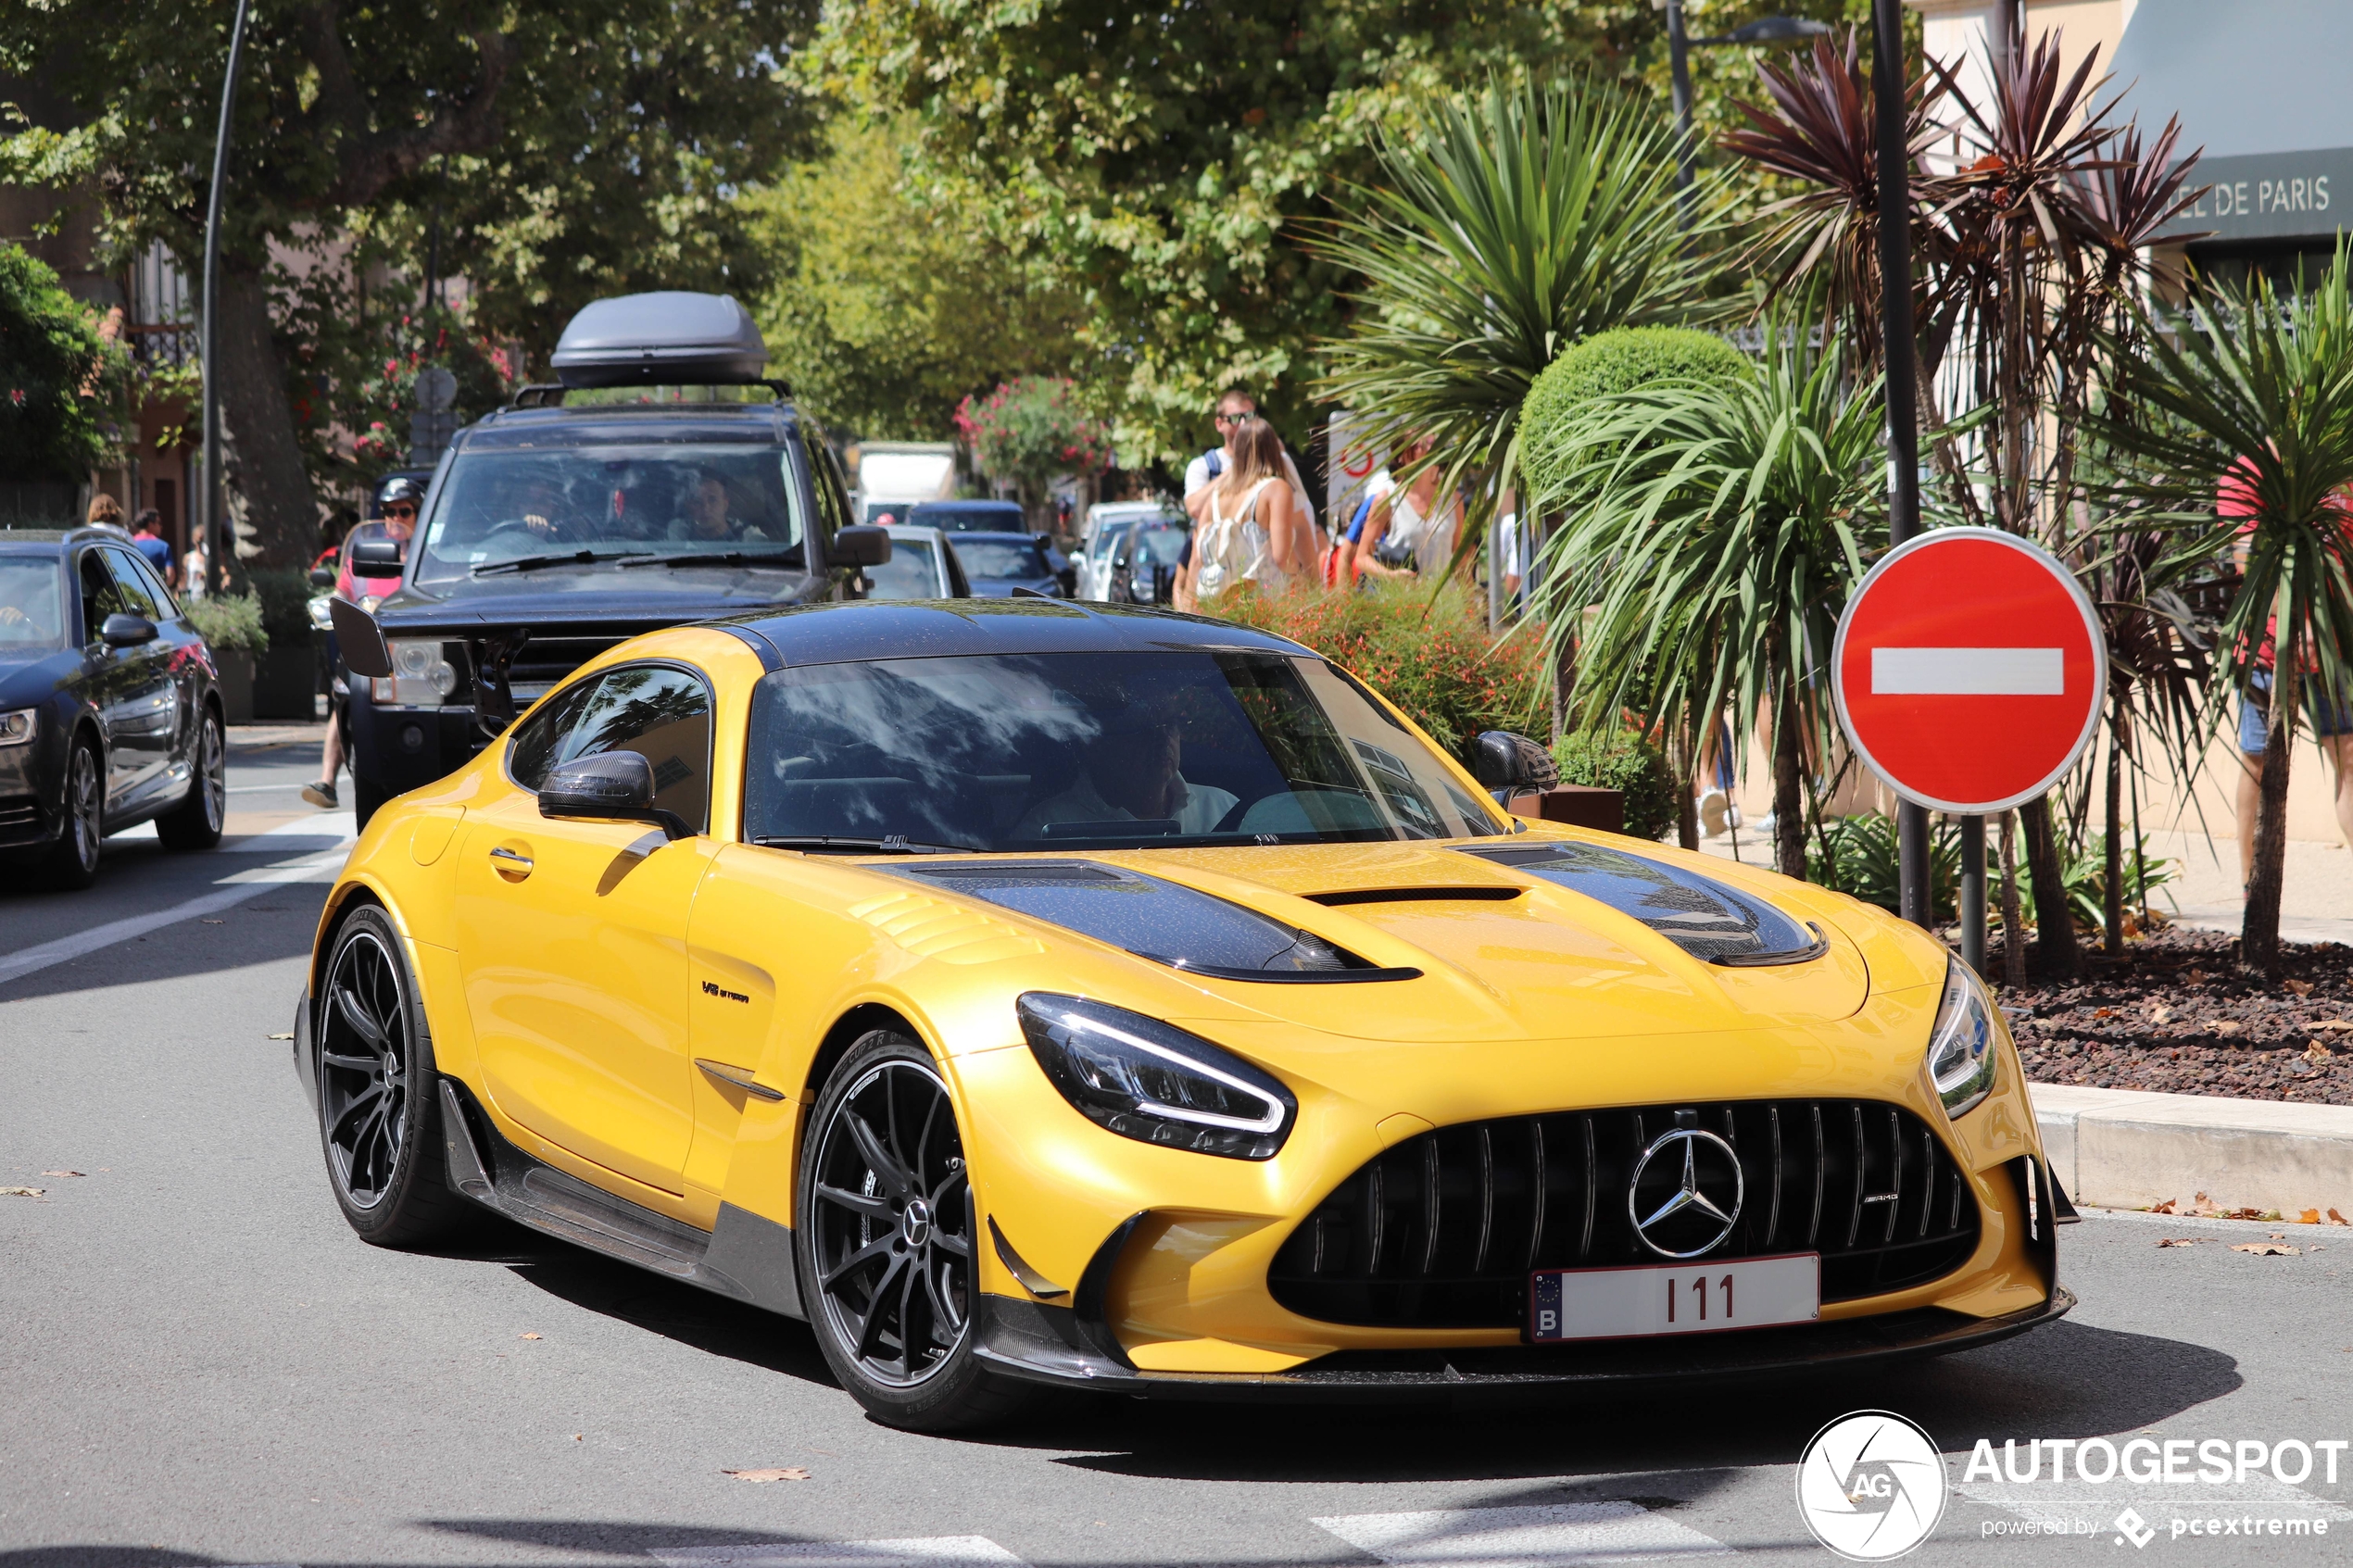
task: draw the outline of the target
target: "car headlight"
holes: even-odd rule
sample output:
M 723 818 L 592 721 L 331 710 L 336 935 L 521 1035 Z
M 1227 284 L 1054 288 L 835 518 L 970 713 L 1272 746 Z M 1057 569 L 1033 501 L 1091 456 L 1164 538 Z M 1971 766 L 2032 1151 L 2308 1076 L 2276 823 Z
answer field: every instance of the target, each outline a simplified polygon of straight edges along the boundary
M 1957 1118 L 1981 1104 L 1993 1088 L 1995 1070 L 1995 1031 L 1994 1004 L 1978 977 L 1958 959 L 1948 958 L 1947 975 L 1927 1056 L 1927 1070 L 1949 1118 Z
M 0 746 L 11 746 L 30 743 L 38 733 L 38 709 L 28 709 L 0 713 Z
M 309 621 L 314 629 L 325 631 L 331 630 L 333 625 L 328 596 L 321 595 L 308 601 L 307 609 Z
M 1049 1079 L 1076 1110 L 1105 1129 L 1139 1141 L 1229 1158 L 1264 1160 L 1281 1148 L 1296 1113 L 1296 1100 L 1278 1080 L 1197 1035 L 1133 1012 L 1080 998 L 1032 992 L 1018 998 L 1017 1012 L 1029 1046 Z
M 442 702 L 458 684 L 456 668 L 446 659 L 444 646 L 439 641 L 391 640 L 387 646 L 394 671 L 392 678 L 371 680 L 371 697 L 374 702 L 404 706 L 434 706 Z

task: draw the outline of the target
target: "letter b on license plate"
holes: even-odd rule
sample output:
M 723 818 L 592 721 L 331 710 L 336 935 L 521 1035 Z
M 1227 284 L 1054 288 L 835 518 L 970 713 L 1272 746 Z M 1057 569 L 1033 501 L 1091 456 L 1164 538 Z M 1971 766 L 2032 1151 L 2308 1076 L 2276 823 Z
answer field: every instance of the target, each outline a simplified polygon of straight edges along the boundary
M 1819 1255 L 1807 1253 L 1759 1259 L 1619 1269 L 1547 1270 L 1531 1274 L 1529 1337 L 1537 1343 L 1696 1333 L 1815 1321 L 1819 1315 Z

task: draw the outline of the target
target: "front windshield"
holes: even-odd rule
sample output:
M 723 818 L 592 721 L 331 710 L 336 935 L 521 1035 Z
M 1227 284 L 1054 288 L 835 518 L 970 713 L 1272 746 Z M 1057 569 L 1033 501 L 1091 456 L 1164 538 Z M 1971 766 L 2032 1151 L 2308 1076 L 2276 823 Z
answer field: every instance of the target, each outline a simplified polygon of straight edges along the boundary
M 862 568 L 869 585 L 867 597 L 878 599 L 935 599 L 941 596 L 934 545 L 931 540 L 893 535 L 890 559 L 882 565 Z
M 1016 541 L 970 538 L 958 540 L 955 547 L 969 577 L 984 579 L 1034 579 L 1052 574 L 1038 545 Z
M 1139 533 L 1142 558 L 1164 566 L 1175 566 L 1180 558 L 1189 533 L 1185 528 L 1172 527 L 1147 528 Z
M 65 647 L 64 597 L 59 565 L 54 558 L 0 557 L 0 658 L 16 658 L 30 654 L 55 651 Z
M 597 557 L 749 554 L 789 558 L 771 564 L 798 566 L 805 533 L 786 451 L 767 445 L 678 445 L 460 451 L 448 468 L 425 529 L 416 582 L 466 579 L 488 567 L 535 558 Z
M 1428 748 L 1326 663 L 1313 659 L 1239 651 L 920 658 L 787 669 L 761 680 L 751 709 L 745 836 L 784 843 L 902 838 L 913 844 L 990 851 L 1482 837 L 1504 833 L 1509 825 Z

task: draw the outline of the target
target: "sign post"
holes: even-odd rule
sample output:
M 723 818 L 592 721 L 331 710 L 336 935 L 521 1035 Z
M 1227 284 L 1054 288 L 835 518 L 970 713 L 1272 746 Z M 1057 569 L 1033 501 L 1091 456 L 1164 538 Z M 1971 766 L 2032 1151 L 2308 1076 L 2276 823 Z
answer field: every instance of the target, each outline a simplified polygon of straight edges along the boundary
M 2075 764 L 2096 734 L 2108 678 L 2107 652 L 2095 608 L 2063 563 L 2025 538 L 1990 528 L 1956 528 L 1931 532 L 1894 547 L 1866 575 L 1842 615 L 1831 657 L 1832 691 L 1842 727 L 1859 758 L 1911 806 L 1964 818 L 1962 912 L 1965 959 L 1982 968 L 1984 939 L 1983 818 L 2044 794 Z

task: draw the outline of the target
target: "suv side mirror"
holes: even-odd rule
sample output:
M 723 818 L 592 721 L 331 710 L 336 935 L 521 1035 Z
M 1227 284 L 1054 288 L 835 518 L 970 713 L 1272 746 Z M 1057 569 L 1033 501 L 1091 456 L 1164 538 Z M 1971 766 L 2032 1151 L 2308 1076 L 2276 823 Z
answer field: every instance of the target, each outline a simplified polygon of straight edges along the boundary
M 1529 738 L 1513 732 L 1489 731 L 1478 734 L 1473 759 L 1475 777 L 1507 809 L 1513 796 L 1522 791 L 1550 789 L 1559 784 L 1558 766 L 1547 750 Z
M 352 567 L 356 574 L 377 577 L 400 575 L 404 561 L 404 550 L 400 542 L 390 539 L 369 539 L 356 542 L 352 547 Z
M 135 614 L 118 612 L 107 616 L 100 630 L 100 640 L 109 648 L 120 648 L 146 644 L 155 640 L 159 632 L 153 621 Z
M 336 571 L 325 567 L 315 567 L 308 572 L 308 579 L 309 585 L 314 588 L 333 588 L 336 579 Z
M 860 524 L 844 527 L 837 533 L 827 553 L 834 565 L 873 567 L 887 564 L 891 558 L 891 537 L 885 527 Z
M 695 836 L 692 829 L 676 813 L 653 806 L 656 790 L 651 764 L 640 754 L 629 751 L 615 751 L 575 759 L 550 769 L 538 793 L 539 812 L 544 818 L 649 822 L 661 828 L 668 841 Z

